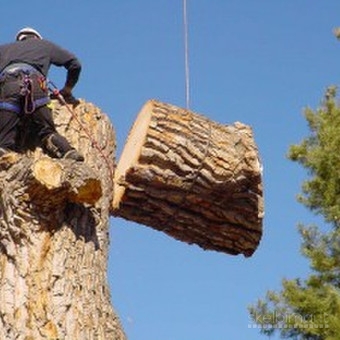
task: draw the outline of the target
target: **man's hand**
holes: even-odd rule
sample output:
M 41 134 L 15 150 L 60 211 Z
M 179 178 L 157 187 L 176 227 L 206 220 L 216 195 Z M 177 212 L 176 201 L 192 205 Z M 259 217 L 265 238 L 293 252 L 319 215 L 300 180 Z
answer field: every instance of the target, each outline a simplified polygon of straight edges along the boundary
M 68 87 L 65 86 L 64 88 L 60 90 L 60 94 L 64 99 L 67 104 L 70 104 L 74 106 L 72 107 L 76 107 L 80 102 L 79 100 L 74 97 L 72 93 L 72 89 Z

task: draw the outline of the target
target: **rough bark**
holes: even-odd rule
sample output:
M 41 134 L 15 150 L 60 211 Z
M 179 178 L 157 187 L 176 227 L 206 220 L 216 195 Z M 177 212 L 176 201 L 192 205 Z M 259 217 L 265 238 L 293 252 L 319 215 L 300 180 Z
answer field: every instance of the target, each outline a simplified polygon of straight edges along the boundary
M 145 104 L 138 116 L 129 136 L 116 170 L 114 197 L 112 207 L 115 215 L 149 226 L 187 243 L 194 243 L 203 248 L 234 254 L 252 255 L 259 243 L 262 233 L 263 206 L 261 170 L 258 153 L 251 128 L 243 124 L 223 125 L 213 122 L 202 115 L 154 100 Z
M 114 166 L 115 138 L 113 129 L 107 117 L 91 104 L 83 102 L 75 109 L 76 120 L 65 107 L 54 101 L 55 120 L 58 130 L 87 158 L 84 164 L 68 160 L 56 160 L 44 155 L 40 148 L 20 154 L 13 153 L 3 156 L 0 160 L 0 294 L 0 339 L 35 340 L 42 339 L 67 340 L 84 339 L 121 340 L 125 339 L 120 323 L 112 307 L 107 279 L 107 271 L 109 212 L 112 196 L 112 170 Z M 89 139 L 86 131 L 90 132 L 96 142 L 92 143 Z

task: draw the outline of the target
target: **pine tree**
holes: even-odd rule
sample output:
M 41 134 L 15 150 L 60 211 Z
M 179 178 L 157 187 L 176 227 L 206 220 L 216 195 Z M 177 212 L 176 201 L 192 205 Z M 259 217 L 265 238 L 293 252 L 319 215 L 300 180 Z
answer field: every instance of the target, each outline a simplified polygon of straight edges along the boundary
M 316 111 L 305 109 L 305 115 L 311 134 L 299 144 L 290 146 L 288 155 L 289 159 L 302 165 L 308 171 L 308 178 L 302 185 L 302 192 L 298 197 L 299 201 L 313 212 L 324 217 L 327 227 L 325 231 L 314 225 L 305 226 L 299 224 L 298 229 L 302 239 L 301 252 L 310 262 L 311 272 L 310 277 L 303 279 L 283 280 L 281 292 L 268 291 L 264 299 L 258 300 L 257 304 L 250 306 L 249 310 L 253 321 L 261 327 L 261 332 L 269 336 L 276 332 L 283 338 L 290 338 L 298 340 L 340 340 L 340 334 L 340 107 L 337 101 L 337 91 L 335 87 L 329 87 L 320 107 Z

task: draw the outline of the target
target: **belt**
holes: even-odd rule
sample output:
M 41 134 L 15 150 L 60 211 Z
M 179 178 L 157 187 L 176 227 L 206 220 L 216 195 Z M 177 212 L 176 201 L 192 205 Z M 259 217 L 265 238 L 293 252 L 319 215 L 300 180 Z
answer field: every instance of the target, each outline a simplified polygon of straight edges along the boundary
M 17 113 L 17 114 L 21 113 L 22 109 L 21 105 L 7 102 L 1 102 L 0 100 L 0 110 L 6 110 Z M 50 98 L 48 97 L 42 97 L 44 98 L 37 99 L 33 101 L 34 108 L 38 108 L 47 104 L 50 102 Z M 28 112 L 28 113 L 32 113 L 33 111 L 32 112 Z
M 27 73 L 37 73 L 43 76 L 41 72 L 38 69 L 31 65 L 26 63 L 14 63 L 7 66 L 1 71 L 0 75 L 10 74 L 8 75 L 16 74 L 20 72 Z

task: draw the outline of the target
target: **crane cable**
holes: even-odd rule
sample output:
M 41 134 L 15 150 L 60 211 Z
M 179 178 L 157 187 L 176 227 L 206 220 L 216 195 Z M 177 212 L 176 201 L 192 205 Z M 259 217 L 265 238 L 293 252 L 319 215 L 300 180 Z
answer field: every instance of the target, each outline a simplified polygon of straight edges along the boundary
M 185 96 L 186 108 L 189 109 L 190 107 L 190 80 L 189 57 L 188 34 L 188 26 L 187 5 L 187 1 L 183 0 L 183 15 L 184 37 L 184 47 L 185 69 Z M 90 132 L 87 129 L 81 122 L 73 111 L 68 106 L 65 100 L 58 89 L 53 82 L 49 80 L 49 82 L 54 88 L 52 91 L 61 102 L 66 105 L 67 109 L 80 126 L 80 127 L 85 133 L 91 142 L 93 147 L 95 147 L 105 162 L 112 175 L 114 174 L 113 166 L 108 159 L 99 146 L 96 140 L 92 137 Z
M 186 108 L 189 109 L 190 105 L 190 83 L 189 56 L 188 35 L 188 26 L 187 5 L 187 1 L 183 0 L 183 16 L 184 36 L 184 48 L 185 68 L 185 96 Z

